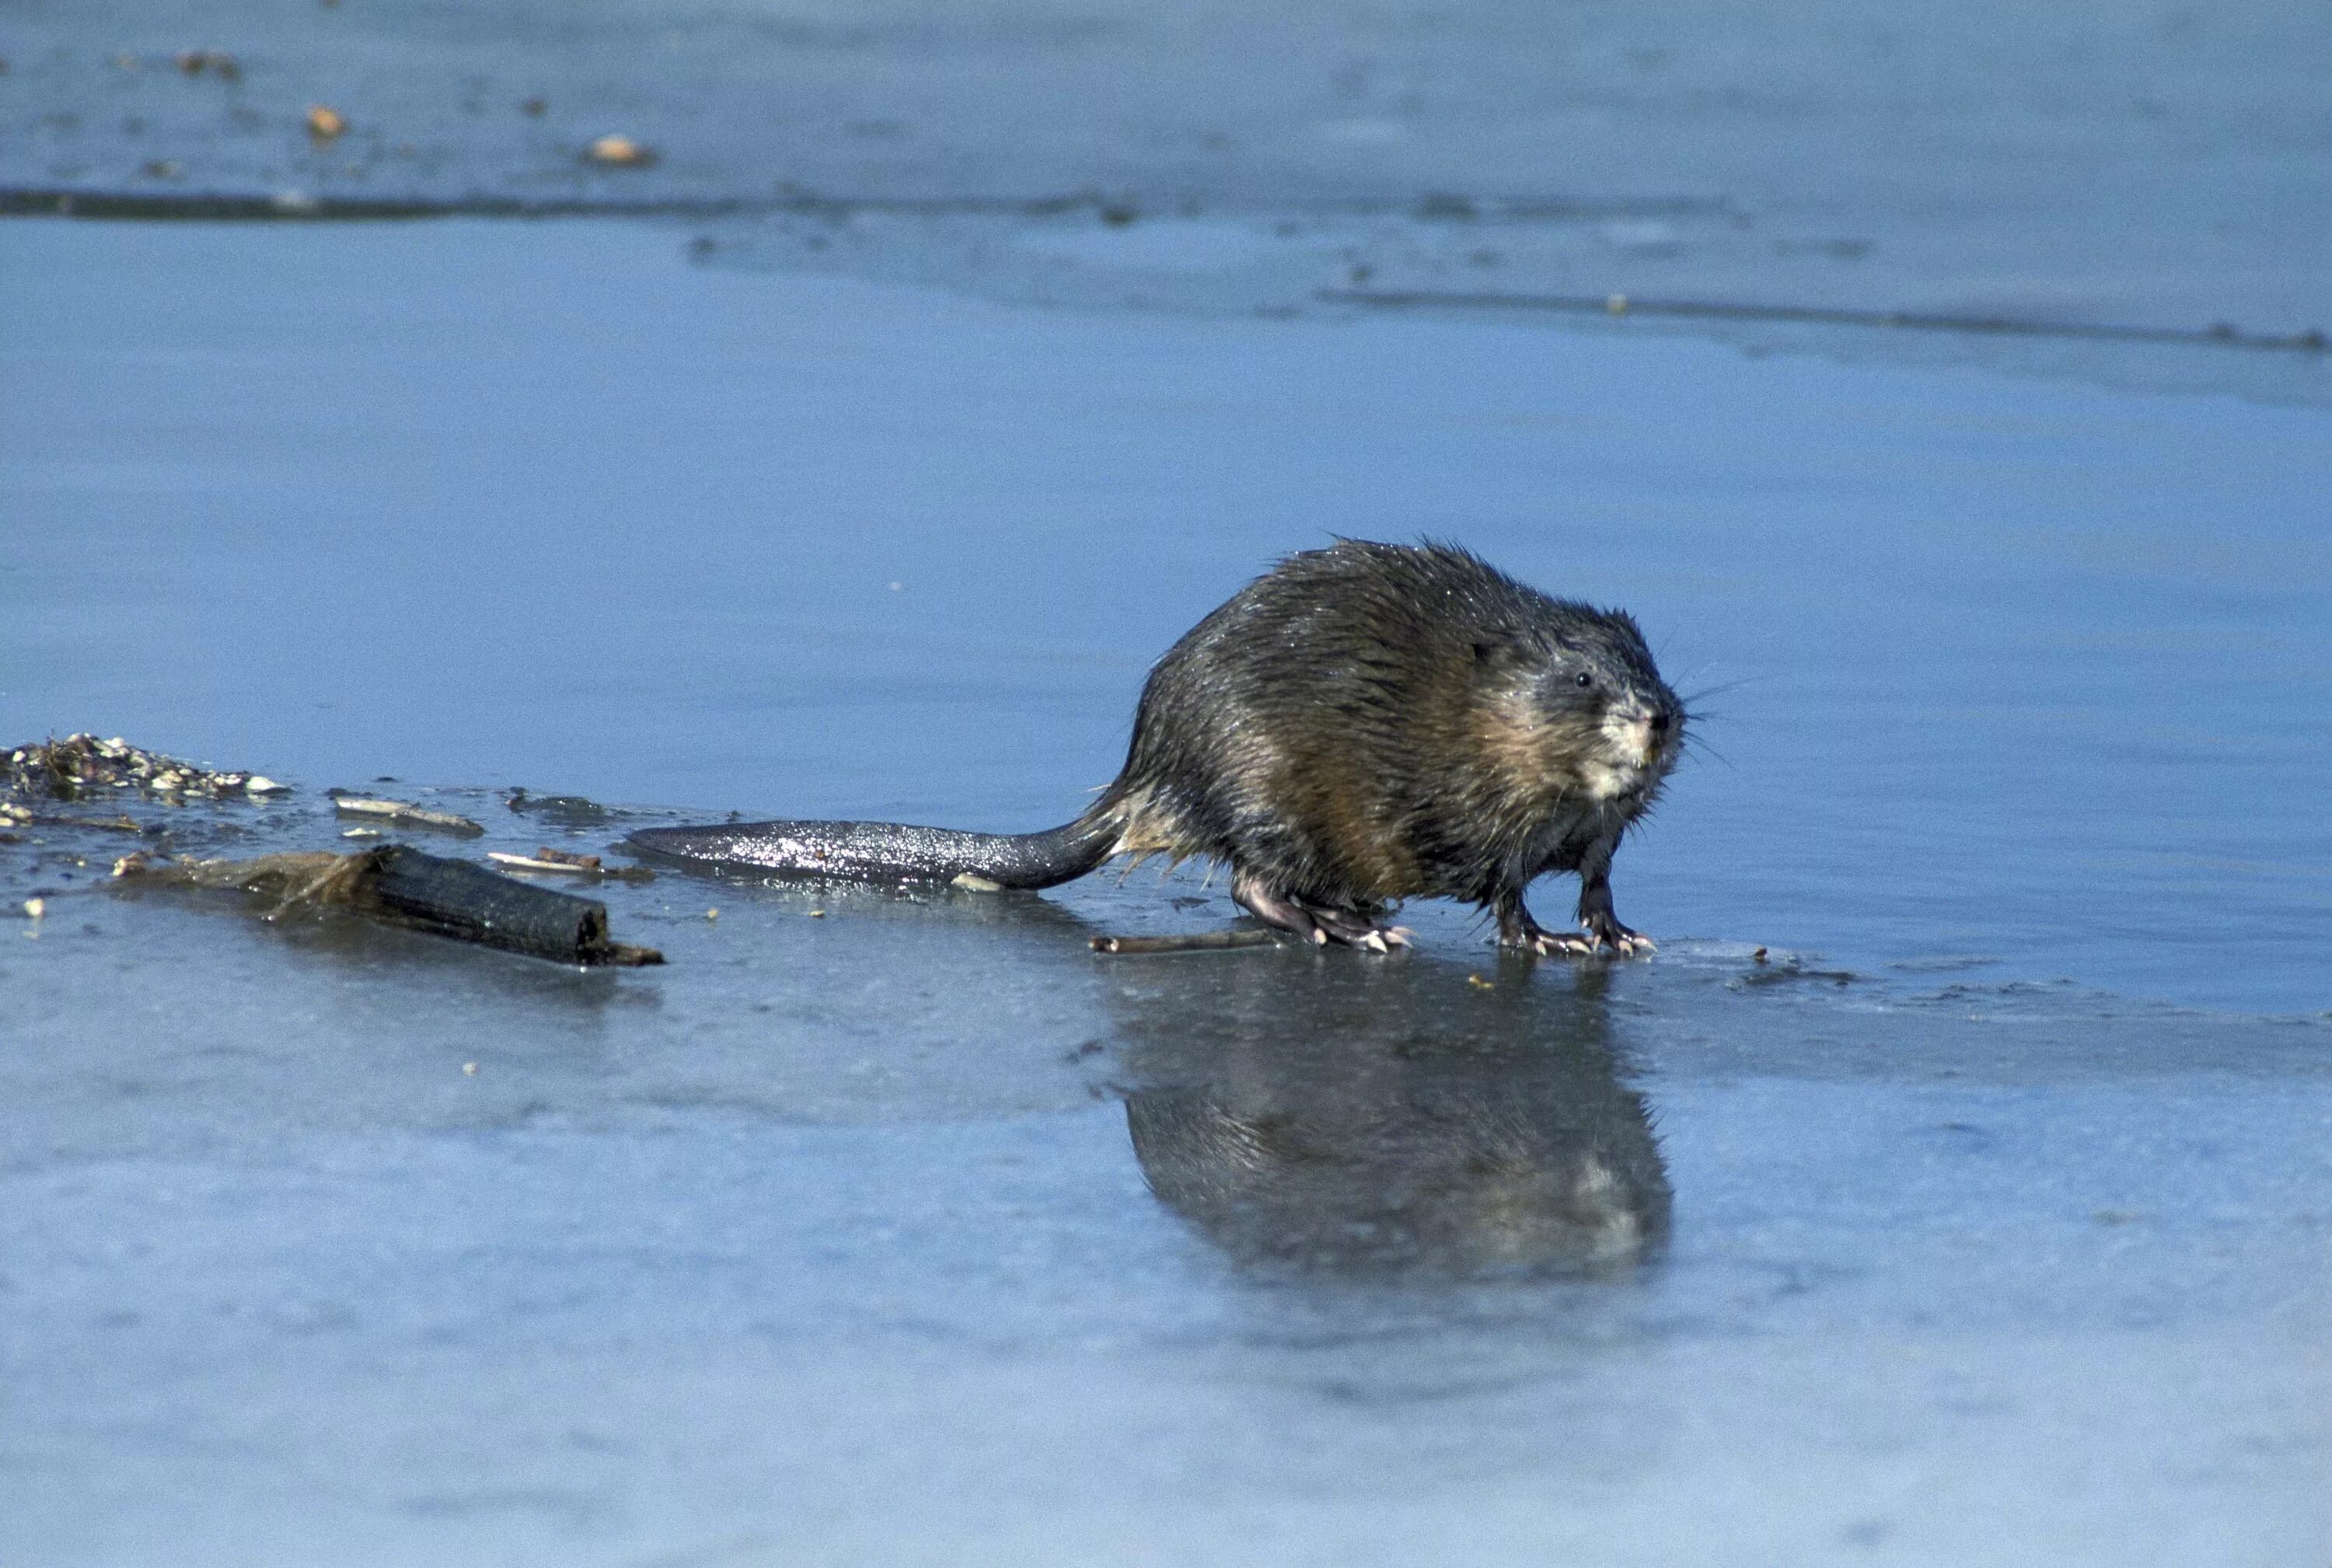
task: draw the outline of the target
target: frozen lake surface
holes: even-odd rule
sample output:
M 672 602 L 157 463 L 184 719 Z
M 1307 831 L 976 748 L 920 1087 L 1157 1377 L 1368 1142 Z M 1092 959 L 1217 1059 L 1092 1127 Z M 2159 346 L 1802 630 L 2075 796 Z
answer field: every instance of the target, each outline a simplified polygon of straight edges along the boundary
M 684 810 L 874 814 L 1014 829 L 1060 820 L 1113 770 L 1147 660 L 1272 555 L 1342 532 L 1460 537 L 1533 582 L 1631 607 L 1683 684 L 1730 684 L 1671 803 L 1619 863 L 1622 913 L 1667 940 L 1657 961 L 1606 967 L 1499 961 L 1464 911 L 1415 910 L 1424 951 L 1395 961 L 1279 951 L 1141 961 L 1092 956 L 1088 933 L 1213 926 L 1234 912 L 1194 878 L 925 899 L 664 877 L 607 891 L 618 935 L 664 947 L 668 969 L 588 975 L 397 934 L 260 925 L 220 905 L 91 891 L 122 835 L 33 827 L 0 850 L 0 894 L 50 901 L 0 949 L 0 1554 L 43 1562 L 2295 1562 L 2332 1541 L 2332 1022 L 2327 1022 L 2327 418 L 2320 411 L 1448 321 L 1265 322 L 1043 313 L 894 286 L 692 265 L 684 231 L 607 224 L 238 228 L 16 222 L 3 232 L 0 711 L 12 741 L 88 726 L 296 785 L 272 807 L 132 807 L 194 849 L 334 846 L 326 786 L 372 783 L 479 816 L 491 848 L 584 847 Z M 511 785 L 631 806 L 631 819 L 516 811 Z
M 610 0 L 381 8 L 355 0 L 25 0 L 0 29 L 0 210 L 189 214 L 369 204 L 473 215 L 418 224 L 0 222 L 0 746 L 84 729 L 293 785 L 269 805 L 122 804 L 160 843 L 199 855 L 345 846 L 326 789 L 373 789 L 477 817 L 487 835 L 427 849 L 606 851 L 629 827 L 741 812 L 1047 827 L 1114 774 L 1148 663 L 1272 558 L 1334 535 L 1455 538 L 1540 588 L 1628 607 L 1710 718 L 1667 804 L 1617 864 L 1620 910 L 1661 952 L 1616 966 L 1502 960 L 1467 910 L 1413 906 L 1420 951 L 1099 959 L 1091 934 L 1214 929 L 1236 912 L 1197 875 L 1098 877 L 1032 897 L 781 886 L 674 875 L 594 889 L 668 968 L 587 974 L 401 933 L 248 918 L 239 903 L 100 886 L 126 832 L 0 823 L 0 1554 L 27 1563 L 2262 1563 L 2332 1555 L 2332 388 L 2325 353 L 2332 43 L 2308 6 L 1350 7 Z M 1821 311 L 2013 320 L 2019 335 L 1839 327 Z M 581 145 L 616 131 L 657 149 L 649 167 L 587 167 Z M 645 208 L 656 219 L 485 222 L 485 212 Z M 1506 310 L 1384 302 L 1452 292 L 1541 300 Z

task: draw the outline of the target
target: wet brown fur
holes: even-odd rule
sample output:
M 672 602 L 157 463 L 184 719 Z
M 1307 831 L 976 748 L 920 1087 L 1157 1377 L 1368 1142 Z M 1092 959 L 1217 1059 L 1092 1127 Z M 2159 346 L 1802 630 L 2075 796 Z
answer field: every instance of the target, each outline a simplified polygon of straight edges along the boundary
M 1628 617 L 1539 595 L 1453 546 L 1405 547 L 1350 540 L 1288 558 L 1206 618 L 1161 659 L 1146 684 L 1124 771 L 1083 820 L 1113 829 L 1117 854 L 1214 858 L 1302 905 L 1372 922 L 1390 900 L 1450 895 L 1495 909 L 1507 940 L 1527 944 L 1540 933 L 1521 902 L 1523 887 L 1543 871 L 1602 871 L 1624 828 L 1653 803 L 1681 738 L 1682 712 Z M 1587 879 L 1581 913 L 1593 940 L 1621 948 L 1635 936 L 1608 915 L 1608 883 Z M 1614 711 L 1639 713 L 1664 731 L 1639 759 L 1615 751 L 1604 721 Z M 1597 764 L 1633 779 L 1633 786 L 1609 801 L 1591 797 Z

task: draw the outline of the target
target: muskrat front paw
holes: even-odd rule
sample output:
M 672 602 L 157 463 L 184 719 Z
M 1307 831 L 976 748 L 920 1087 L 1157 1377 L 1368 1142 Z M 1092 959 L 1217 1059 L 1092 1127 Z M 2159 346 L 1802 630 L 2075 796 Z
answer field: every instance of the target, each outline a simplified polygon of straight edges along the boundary
M 1591 946 L 1607 947 L 1620 957 L 1631 957 L 1657 951 L 1657 945 L 1651 939 L 1620 923 L 1614 918 L 1591 916 L 1582 923 L 1589 934 Z

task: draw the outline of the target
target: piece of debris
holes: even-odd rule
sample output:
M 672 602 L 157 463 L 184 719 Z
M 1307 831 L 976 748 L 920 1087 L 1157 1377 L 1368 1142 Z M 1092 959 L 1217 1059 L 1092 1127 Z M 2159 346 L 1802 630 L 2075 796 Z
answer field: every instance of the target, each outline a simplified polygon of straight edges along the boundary
M 240 771 L 213 771 L 199 765 L 138 748 L 118 737 L 107 740 L 84 732 L 14 748 L 6 757 L 5 786 L 18 794 L 84 800 L 111 789 L 133 788 L 167 798 L 199 796 L 221 798 L 284 793 L 287 788 L 260 774 Z
M 488 858 L 507 869 L 521 871 L 584 875 L 596 875 L 597 867 L 588 868 L 509 852 L 489 852 Z
M 637 883 L 654 881 L 655 873 L 645 867 L 607 867 L 597 856 L 583 856 L 543 846 L 533 856 L 507 852 L 489 852 L 489 859 L 512 871 L 557 874 Z
M 660 951 L 610 941 L 605 904 L 521 883 L 466 861 L 441 857 L 392 844 L 345 856 L 324 852 L 278 854 L 246 861 L 203 860 L 160 862 L 142 854 L 126 856 L 114 866 L 118 879 L 167 885 L 240 890 L 272 900 L 263 917 L 272 920 L 297 910 L 342 909 L 373 921 L 565 963 L 627 966 L 663 963 Z
M 1495 982 L 1477 973 L 1467 975 L 1468 985 L 1477 989 L 1486 990 L 1495 989 Z
M 586 161 L 607 167 L 645 167 L 654 164 L 659 156 L 655 150 L 623 135 L 606 135 L 589 144 L 584 155 Z
M 424 827 L 469 837 L 482 837 L 486 830 L 473 820 L 454 814 L 432 810 L 410 802 L 347 794 L 336 790 L 328 792 L 339 814 L 380 817 L 403 826 Z
M 584 797 L 572 795 L 534 796 L 522 787 L 511 789 L 505 798 L 509 810 L 517 814 L 539 816 L 563 827 L 591 827 L 634 814 L 605 806 Z
M 318 143 L 328 143 L 340 137 L 348 129 L 348 121 L 342 114 L 328 106 L 317 104 L 309 107 L 305 121 L 309 136 Z
M 231 54 L 216 50 L 189 50 L 180 52 L 176 57 L 176 64 L 182 72 L 191 77 L 209 72 L 229 81 L 239 80 L 242 69 L 236 59 Z
M 46 900 L 41 897 L 33 897 L 24 900 L 22 906 L 24 914 L 28 919 L 35 921 L 41 920 L 46 913 Z
M 1177 936 L 1098 936 L 1091 939 L 1090 947 L 1094 952 L 1119 955 L 1152 955 L 1272 946 L 1278 939 L 1268 930 L 1236 929 Z

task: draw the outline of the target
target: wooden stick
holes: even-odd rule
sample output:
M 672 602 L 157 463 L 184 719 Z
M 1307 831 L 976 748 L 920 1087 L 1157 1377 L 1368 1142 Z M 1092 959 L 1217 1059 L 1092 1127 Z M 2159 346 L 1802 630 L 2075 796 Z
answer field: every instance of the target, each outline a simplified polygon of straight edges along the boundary
M 1215 932 L 1168 936 L 1098 936 L 1092 939 L 1089 946 L 1097 953 L 1122 955 L 1152 955 L 1251 948 L 1275 944 L 1279 939 L 1270 931 L 1252 929 L 1233 929 Z

